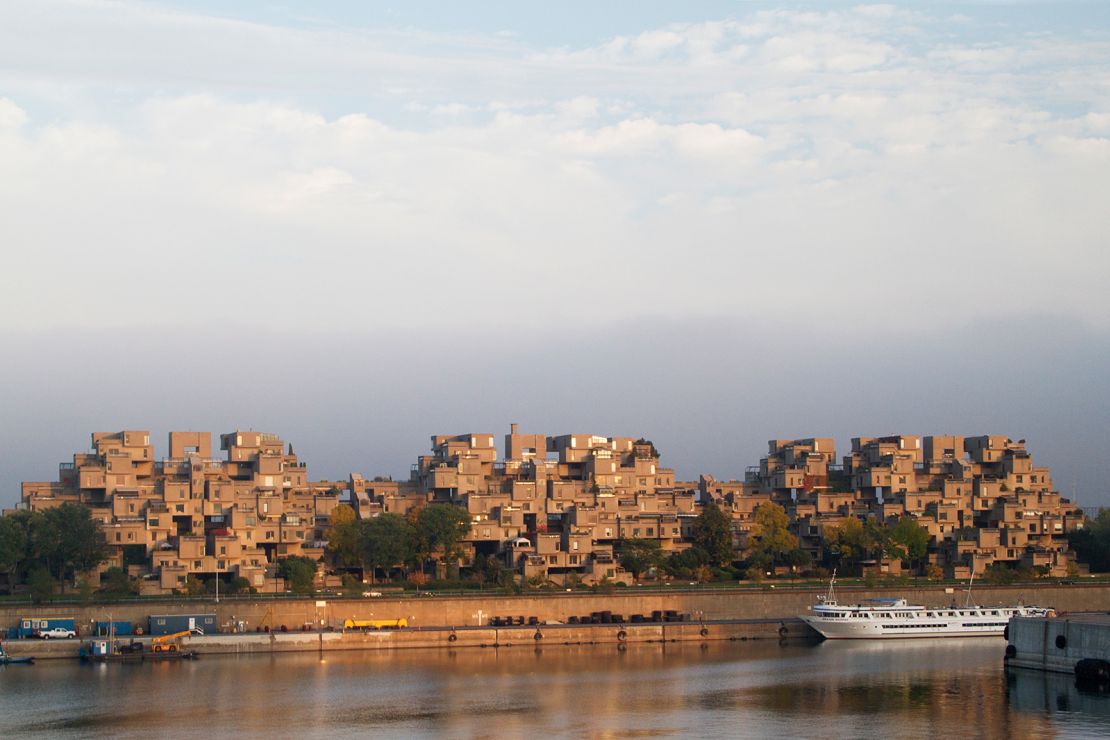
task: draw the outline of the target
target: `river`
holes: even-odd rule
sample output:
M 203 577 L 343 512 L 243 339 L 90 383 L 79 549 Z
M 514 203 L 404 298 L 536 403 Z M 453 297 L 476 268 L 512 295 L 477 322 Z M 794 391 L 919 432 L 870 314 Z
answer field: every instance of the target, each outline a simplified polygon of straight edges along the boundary
M 947 641 L 832 642 L 783 646 L 769 642 L 607 646 L 291 654 L 275 656 L 208 656 L 193 662 L 93 665 L 61 660 L 0 668 L 0 736 L 79 737 L 97 736 L 206 738 L 236 734 L 251 737 L 355 737 L 370 734 L 389 737 L 779 737 L 834 738 L 1090 737 L 1110 735 L 1110 698 L 1078 692 L 1069 677 L 1004 671 L 1001 657 L 1005 642 L 994 637 Z

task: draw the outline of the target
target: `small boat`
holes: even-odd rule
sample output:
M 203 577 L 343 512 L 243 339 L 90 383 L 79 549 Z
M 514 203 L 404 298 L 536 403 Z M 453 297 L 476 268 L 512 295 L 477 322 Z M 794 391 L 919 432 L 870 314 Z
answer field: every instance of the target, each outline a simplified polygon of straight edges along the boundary
M 7 654 L 4 650 L 2 644 L 0 644 L 0 665 L 25 664 L 31 664 L 35 661 L 33 656 L 12 656 Z
M 837 602 L 834 591 L 835 571 L 827 595 L 819 598 L 819 603 L 811 608 L 812 613 L 799 617 L 827 639 L 873 639 L 962 637 L 1003 635 L 1012 616 L 1034 617 L 1051 616 L 1055 613 L 1051 609 L 1023 605 L 995 607 L 972 605 L 969 585 L 967 602 L 964 606 L 932 607 L 910 604 L 903 598 L 870 599 L 866 604 L 842 605 Z

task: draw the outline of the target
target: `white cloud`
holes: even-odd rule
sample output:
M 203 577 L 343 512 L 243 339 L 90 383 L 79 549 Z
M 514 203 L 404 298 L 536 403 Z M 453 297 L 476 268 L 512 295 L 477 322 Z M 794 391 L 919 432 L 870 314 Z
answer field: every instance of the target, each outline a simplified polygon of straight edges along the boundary
M 9 268 L 0 275 L 0 326 L 203 323 L 232 316 L 250 326 L 471 326 L 476 321 L 538 326 L 651 314 L 809 316 L 834 310 L 894 326 L 1010 312 L 1015 300 L 1107 326 L 1104 194 L 1108 187 L 1107 41 L 1096 33 L 1077 39 L 990 30 L 1002 39 L 953 38 L 947 20 L 884 5 L 814 13 L 779 11 L 628 33 L 588 48 L 543 49 L 513 38 L 275 27 L 123 5 L 60 5 L 54 15 L 7 7 L 25 32 L 0 24 L 0 132 L 0 238 Z

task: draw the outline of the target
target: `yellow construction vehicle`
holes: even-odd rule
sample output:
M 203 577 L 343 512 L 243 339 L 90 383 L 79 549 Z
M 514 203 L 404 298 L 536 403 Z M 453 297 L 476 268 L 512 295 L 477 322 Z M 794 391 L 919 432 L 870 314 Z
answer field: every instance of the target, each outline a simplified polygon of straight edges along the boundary
M 182 650 L 178 641 L 183 637 L 191 635 L 193 631 L 189 630 L 182 631 L 154 637 L 151 641 L 151 654 L 155 657 L 193 657 L 195 652 Z

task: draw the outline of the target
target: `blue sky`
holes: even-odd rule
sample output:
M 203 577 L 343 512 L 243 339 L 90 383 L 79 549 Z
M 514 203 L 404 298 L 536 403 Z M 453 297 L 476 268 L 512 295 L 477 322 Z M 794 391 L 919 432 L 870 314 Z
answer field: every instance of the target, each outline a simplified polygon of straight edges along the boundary
M 403 473 L 433 432 L 494 431 L 518 420 L 537 431 L 645 435 L 668 441 L 681 477 L 740 475 L 774 437 L 878 434 L 1001 433 L 1028 438 L 1034 455 L 1085 496 L 1110 500 L 1095 460 L 1109 414 L 1110 304 L 1106 198 L 1110 177 L 1110 3 L 478 3 L 254 3 L 21 0 L 0 5 L 0 332 L 18 360 L 0 368 L 0 406 L 20 410 L 0 426 L 0 443 L 21 453 L 0 463 L 0 503 L 13 501 L 18 480 L 47 477 L 97 429 L 269 426 L 321 460 L 319 475 Z M 312 409 L 298 409 L 279 376 L 313 399 Z M 311 388 L 323 365 L 341 365 L 325 388 Z M 734 375 L 705 368 L 722 361 Z

